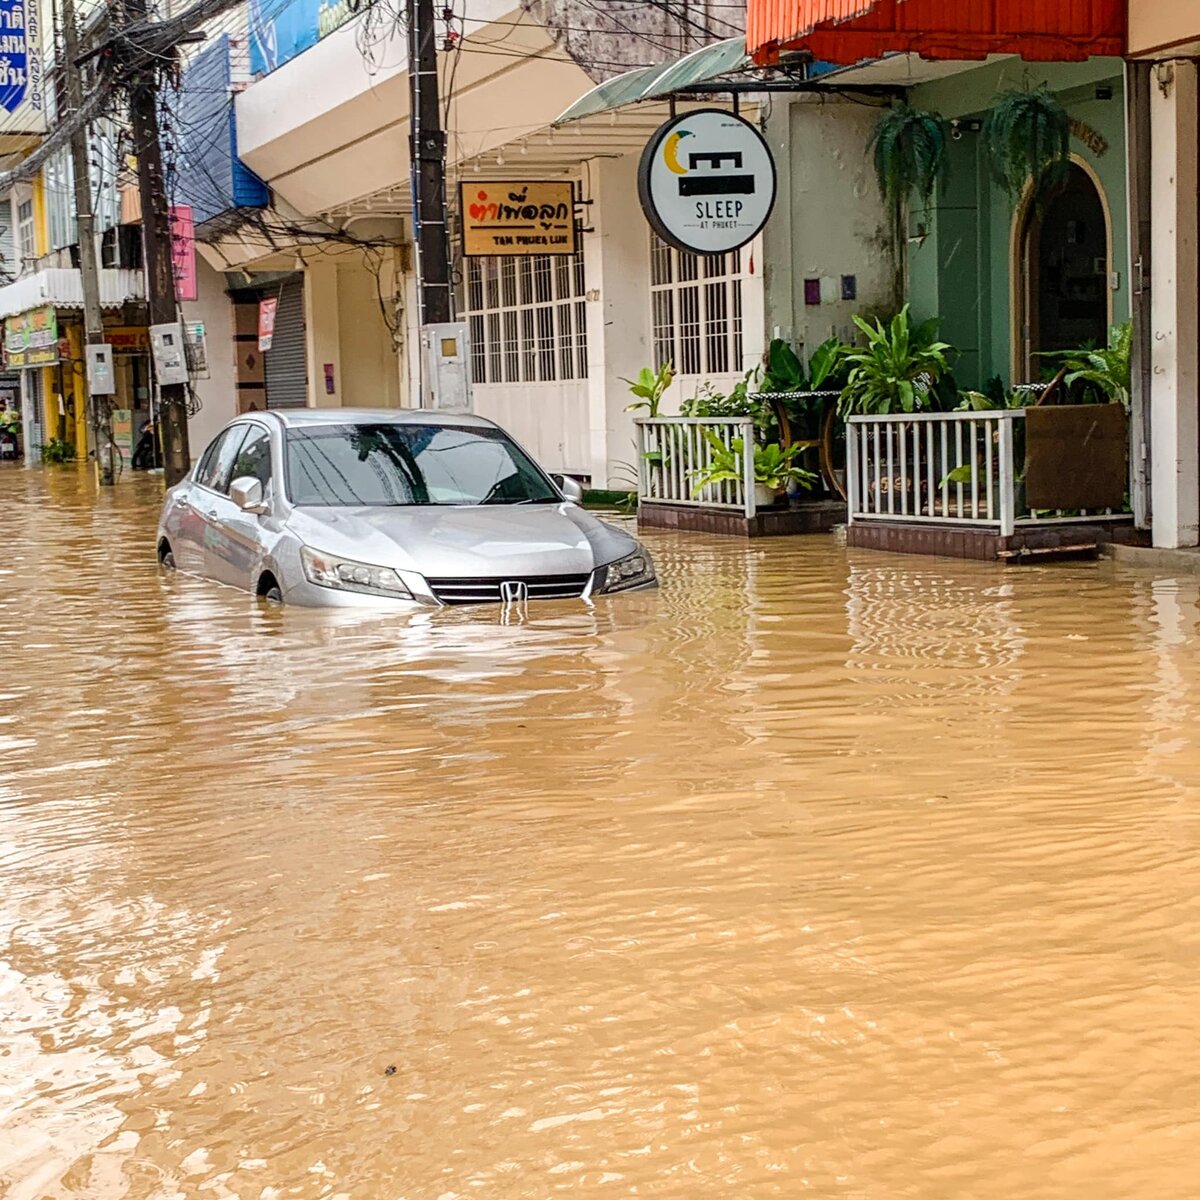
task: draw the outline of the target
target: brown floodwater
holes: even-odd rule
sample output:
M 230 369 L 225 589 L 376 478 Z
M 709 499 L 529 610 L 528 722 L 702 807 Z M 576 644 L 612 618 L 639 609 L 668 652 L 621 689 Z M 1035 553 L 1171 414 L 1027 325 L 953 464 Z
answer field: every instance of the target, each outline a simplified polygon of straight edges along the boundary
M 650 534 L 664 584 L 658 593 L 534 608 L 520 621 L 487 607 L 408 616 L 273 609 L 234 591 L 156 570 L 152 536 L 161 484 L 142 477 L 98 497 L 77 470 L 1 468 L 0 654 L 0 1195 L 10 1200 L 80 1197 L 409 1200 L 550 1196 L 1181 1199 L 1200 1196 L 1200 595 L 1197 578 L 1156 578 L 1104 564 L 1015 569 L 847 552 L 823 537 L 755 542 Z

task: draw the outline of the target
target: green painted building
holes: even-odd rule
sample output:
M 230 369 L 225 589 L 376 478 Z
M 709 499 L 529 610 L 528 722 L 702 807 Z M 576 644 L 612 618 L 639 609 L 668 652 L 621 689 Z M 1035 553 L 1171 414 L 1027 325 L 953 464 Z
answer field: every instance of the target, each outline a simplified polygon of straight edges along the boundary
M 961 387 L 982 387 L 994 375 L 1008 385 L 1039 380 L 1044 369 L 1037 353 L 1105 341 L 1109 325 L 1128 319 L 1130 306 L 1123 64 L 1120 59 L 1094 59 L 1082 64 L 1032 64 L 1013 58 L 976 66 L 965 65 L 956 73 L 910 88 L 907 99 L 914 108 L 937 112 L 952 124 L 949 177 L 929 210 L 914 209 L 909 220 L 908 291 L 916 317 L 939 316 L 941 336 L 961 351 L 955 372 Z M 1057 93 L 1073 120 L 1072 168 L 1066 185 L 1038 206 L 1025 199 L 1015 202 L 993 182 L 979 127 L 997 95 L 1004 90 L 1044 84 Z

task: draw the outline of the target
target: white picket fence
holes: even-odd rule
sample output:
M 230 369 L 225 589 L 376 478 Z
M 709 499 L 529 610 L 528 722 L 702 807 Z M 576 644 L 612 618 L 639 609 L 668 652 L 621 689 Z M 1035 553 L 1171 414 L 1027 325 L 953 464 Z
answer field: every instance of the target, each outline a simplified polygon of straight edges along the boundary
M 847 426 L 847 484 L 850 522 L 888 521 L 997 528 L 1002 536 L 1011 536 L 1018 525 L 1072 524 L 1113 516 L 1112 510 L 1096 513 L 1033 512 L 1025 504 L 1014 463 L 1015 436 L 1025 410 L 1008 410 L 850 417 Z
M 723 418 L 660 417 L 636 420 L 638 461 L 638 495 L 640 504 L 671 504 L 742 512 L 747 518 L 754 518 L 756 511 L 753 452 L 755 431 L 753 420 L 747 417 Z M 733 452 L 732 444 L 736 438 L 750 451 L 741 455 L 741 476 L 738 480 L 709 485 L 696 491 L 696 474 L 713 464 L 714 451 L 705 431 L 711 432 L 726 450 Z

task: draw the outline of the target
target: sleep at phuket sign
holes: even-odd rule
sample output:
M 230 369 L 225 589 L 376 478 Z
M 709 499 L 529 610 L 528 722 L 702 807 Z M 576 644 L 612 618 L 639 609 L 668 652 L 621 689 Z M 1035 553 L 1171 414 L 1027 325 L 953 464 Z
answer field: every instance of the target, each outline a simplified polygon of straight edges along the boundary
M 763 227 L 773 207 L 776 191 L 776 174 L 772 156 L 764 139 L 749 121 L 724 110 L 704 109 L 673 117 L 655 132 L 642 153 L 638 178 L 640 202 L 651 225 L 664 241 L 682 251 L 708 255 L 730 252 L 750 242 Z
M 311 47 L 370 6 L 371 0 L 289 0 L 281 5 L 278 0 L 249 0 L 250 72 L 257 77 L 267 74 Z

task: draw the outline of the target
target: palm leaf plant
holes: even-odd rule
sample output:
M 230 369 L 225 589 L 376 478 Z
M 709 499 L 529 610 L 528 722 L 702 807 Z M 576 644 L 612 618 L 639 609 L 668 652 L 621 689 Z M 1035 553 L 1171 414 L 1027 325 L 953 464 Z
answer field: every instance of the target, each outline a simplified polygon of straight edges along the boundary
M 946 180 L 949 166 L 945 125 L 941 114 L 915 109 L 902 101 L 889 108 L 877 123 L 868 142 L 868 149 L 872 152 L 876 176 L 888 215 L 895 268 L 897 296 L 901 287 L 901 248 L 906 243 L 908 206 L 914 193 L 927 208 L 937 184 Z
M 1028 183 L 1032 181 L 1034 199 L 1039 201 L 1066 177 L 1070 162 L 1070 117 L 1057 96 L 1046 85 L 1029 90 L 1011 89 L 1000 94 L 985 118 L 982 134 L 984 145 L 996 183 L 1015 200 L 1020 198 Z
M 913 326 L 907 304 L 890 322 L 869 322 L 857 315 L 853 319 L 866 338 L 865 346 L 848 348 L 844 353 L 844 361 L 849 370 L 847 383 L 841 394 L 839 409 L 843 418 L 854 414 L 881 415 L 896 412 L 910 413 L 931 407 L 937 381 L 949 371 L 948 355 L 952 352 L 952 346 L 936 339 L 937 320 L 932 320 Z
M 1108 346 L 1103 348 L 1092 348 L 1046 353 L 1044 357 L 1056 359 L 1069 370 L 1064 382 L 1069 388 L 1078 383 L 1090 385 L 1109 400 L 1121 403 L 1129 409 L 1132 384 L 1132 357 L 1133 337 L 1132 322 L 1127 322 L 1110 330 Z
M 755 483 L 773 492 L 781 491 L 791 482 L 804 489 L 810 489 L 818 476 L 801 467 L 797 461 L 804 448 L 795 446 L 784 449 L 776 442 L 753 447 Z M 710 460 L 708 464 L 689 473 L 694 482 L 693 495 L 699 495 L 707 487 L 727 482 L 738 483 L 743 479 L 743 466 L 745 451 L 744 438 L 732 438 L 728 446 L 709 428 L 703 432 L 710 449 Z

